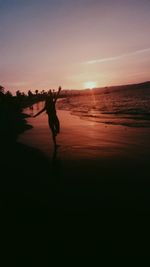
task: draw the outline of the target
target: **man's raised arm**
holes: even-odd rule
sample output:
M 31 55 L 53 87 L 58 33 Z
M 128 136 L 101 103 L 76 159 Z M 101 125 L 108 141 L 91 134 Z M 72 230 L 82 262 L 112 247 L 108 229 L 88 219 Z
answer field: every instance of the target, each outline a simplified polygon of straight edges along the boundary
M 55 103 L 57 101 L 59 94 L 61 90 L 61 86 L 59 86 L 58 91 L 55 97 Z
M 43 109 L 33 116 L 34 117 L 36 117 L 46 110 L 45 106 Z

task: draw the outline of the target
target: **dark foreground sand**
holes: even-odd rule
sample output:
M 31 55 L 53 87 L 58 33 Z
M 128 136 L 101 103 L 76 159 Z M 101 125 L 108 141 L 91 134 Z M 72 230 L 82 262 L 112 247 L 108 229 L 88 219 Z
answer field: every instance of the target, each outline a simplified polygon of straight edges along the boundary
M 83 256 L 86 259 L 90 258 L 90 253 L 94 264 L 95 255 L 99 255 L 100 262 L 104 261 L 106 264 L 113 256 L 121 260 L 120 266 L 124 266 L 126 251 L 131 255 L 136 257 L 138 250 L 142 251 L 141 244 L 146 244 L 149 238 L 150 194 L 150 184 L 149 180 L 150 176 L 149 164 L 150 158 L 150 146 L 149 137 L 150 129 L 142 129 L 130 128 L 119 126 L 107 126 L 82 120 L 66 111 L 59 111 L 58 113 L 61 123 L 61 132 L 58 138 L 58 142 L 60 146 L 56 152 L 54 151 L 49 130 L 47 124 L 47 118 L 44 113 L 40 117 L 34 118 L 29 118 L 28 123 L 32 125 L 32 129 L 19 136 L 18 143 L 11 144 L 3 147 L 3 160 L 1 166 L 4 174 L 1 180 L 1 211 L 2 217 L 5 223 L 11 222 L 21 228 L 30 225 L 34 234 L 34 242 L 40 238 L 39 229 L 42 229 L 43 235 L 46 240 L 43 246 L 49 248 L 49 240 L 52 240 L 52 248 L 50 254 L 53 254 L 55 249 L 59 251 L 59 257 L 61 254 L 72 255 L 74 262 L 76 253 Z M 49 259 L 45 256 L 45 262 Z M 144 253 L 147 252 L 144 246 Z M 32 241 L 30 245 L 32 248 Z

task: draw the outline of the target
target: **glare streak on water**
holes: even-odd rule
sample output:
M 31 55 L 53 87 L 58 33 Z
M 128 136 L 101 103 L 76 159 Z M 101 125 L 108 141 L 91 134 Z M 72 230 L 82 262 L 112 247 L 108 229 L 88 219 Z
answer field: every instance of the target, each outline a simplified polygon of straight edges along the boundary
M 126 89 L 118 91 L 113 91 L 108 93 L 104 93 L 96 95 L 89 95 L 69 97 L 60 101 L 58 105 L 60 109 L 71 110 L 72 114 L 78 115 L 83 119 L 94 121 L 101 123 L 117 125 L 122 125 L 132 127 L 150 127 L 150 88 L 141 88 L 136 90 L 132 89 Z

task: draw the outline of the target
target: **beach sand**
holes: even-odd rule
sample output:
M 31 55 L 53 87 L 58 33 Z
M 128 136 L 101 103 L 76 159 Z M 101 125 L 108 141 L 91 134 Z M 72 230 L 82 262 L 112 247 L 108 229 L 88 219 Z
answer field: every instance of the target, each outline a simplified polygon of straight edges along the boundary
M 57 138 L 57 142 L 59 146 L 56 153 L 54 149 L 50 130 L 48 126 L 47 116 L 46 113 L 34 118 L 29 118 L 28 123 L 34 127 L 32 129 L 27 131 L 19 137 L 18 141 L 24 144 L 37 149 L 43 153 L 47 160 L 56 165 L 56 171 L 60 171 L 61 175 L 71 180 L 80 178 L 81 179 L 90 177 L 91 179 L 95 179 L 99 181 L 105 177 L 109 179 L 114 179 L 116 178 L 122 180 L 127 170 L 128 172 L 126 179 L 136 179 L 139 175 L 144 178 L 147 177 L 147 166 L 149 165 L 150 153 L 150 143 L 149 138 L 150 132 L 150 128 L 134 128 L 119 125 L 117 126 L 102 124 L 85 120 L 77 116 L 73 115 L 72 116 L 69 111 L 58 110 L 58 116 L 60 120 L 61 127 L 61 131 Z M 120 169 L 119 177 L 117 176 Z
M 58 116 L 60 120 L 61 128 L 61 132 L 58 136 L 57 139 L 60 146 L 59 151 L 59 157 L 61 157 L 62 161 L 69 160 L 98 159 L 119 158 L 126 158 L 132 161 L 137 160 L 146 160 L 150 155 L 150 142 L 149 140 L 150 128 L 138 128 L 116 125 L 105 125 L 107 124 L 93 122 L 86 120 L 74 115 L 71 115 L 69 111 L 58 110 Z M 53 146 L 52 142 L 51 133 L 48 126 L 48 120 L 46 114 L 41 114 L 40 117 L 33 118 L 29 118 L 27 122 L 33 126 L 32 130 L 27 131 L 18 138 L 20 142 L 31 146 L 37 148 L 50 158 L 53 152 Z
M 9 147 L 9 152 L 5 150 L 7 161 L 11 163 L 8 169 L 8 164 L 4 164 L 8 179 L 7 183 L 2 186 L 6 188 L 3 201 L 7 201 L 7 210 L 5 205 L 6 217 L 21 225 L 27 224 L 32 225 L 48 225 L 50 235 L 52 239 L 66 244 L 67 252 L 71 254 L 72 248 L 67 245 L 73 243 L 80 247 L 82 254 L 82 245 L 88 250 L 87 244 L 93 244 L 93 251 L 90 246 L 91 253 L 96 253 L 97 247 L 94 245 L 98 242 L 98 248 L 101 252 L 101 256 L 106 259 L 107 255 L 116 253 L 123 256 L 123 247 L 129 246 L 132 251 L 132 247 L 139 239 L 144 241 L 147 233 L 150 211 L 150 196 L 149 192 L 150 186 L 149 180 L 150 176 L 149 164 L 150 158 L 150 144 L 149 139 L 150 129 L 138 128 L 132 128 L 121 126 L 116 126 L 101 124 L 84 120 L 76 116 L 72 115 L 67 111 L 58 110 L 58 115 L 61 125 L 61 131 L 57 139 L 60 146 L 55 152 L 54 150 L 51 135 L 48 125 L 46 114 L 42 114 L 38 117 L 34 118 L 28 118 L 27 121 L 33 128 L 21 134 L 15 147 Z M 15 174 L 13 181 L 11 174 Z

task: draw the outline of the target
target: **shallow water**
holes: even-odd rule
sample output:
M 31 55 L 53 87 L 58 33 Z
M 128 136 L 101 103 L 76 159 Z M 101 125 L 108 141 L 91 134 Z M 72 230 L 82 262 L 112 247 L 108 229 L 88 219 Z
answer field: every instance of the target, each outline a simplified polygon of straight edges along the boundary
M 77 115 L 84 119 L 101 123 L 117 125 L 122 125 L 132 127 L 150 127 L 150 88 L 135 88 L 130 89 L 123 89 L 118 91 L 114 91 L 104 92 L 101 94 L 96 95 L 91 91 L 91 95 L 68 97 L 58 102 L 58 107 L 66 110 L 71 110 L 72 114 Z
M 57 156 L 63 161 L 92 159 L 117 158 L 130 158 L 131 161 L 136 160 L 144 161 L 149 159 L 150 155 L 150 141 L 149 143 L 150 128 L 140 127 L 130 127 L 119 125 L 107 125 L 103 123 L 98 123 L 94 121 L 79 119 L 83 118 L 75 115 L 71 115 L 69 111 L 61 110 L 58 109 L 58 117 L 60 121 L 61 128 L 60 129 L 60 133 L 57 137 L 57 141 L 60 146 L 57 152 Z M 51 132 L 48 125 L 48 120 L 46 112 L 35 118 L 29 117 L 27 122 L 34 127 L 23 134 L 19 137 L 19 141 L 30 146 L 37 148 L 50 158 L 53 158 L 54 146 L 52 140 Z M 36 114 L 43 106 L 43 102 L 34 105 L 33 110 L 27 109 L 26 108 L 25 112 L 31 115 Z

